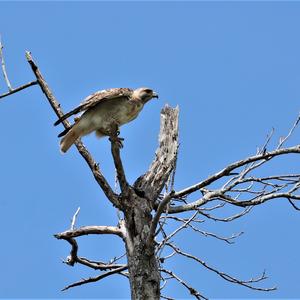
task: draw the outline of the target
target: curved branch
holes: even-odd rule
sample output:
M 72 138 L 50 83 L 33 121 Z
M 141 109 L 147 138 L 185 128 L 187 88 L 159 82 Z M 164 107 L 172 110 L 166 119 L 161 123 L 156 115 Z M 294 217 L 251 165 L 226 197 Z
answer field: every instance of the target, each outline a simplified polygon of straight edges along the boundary
M 124 225 L 120 224 L 120 227 L 108 226 L 86 226 L 76 229 L 74 229 L 75 220 L 79 210 L 77 210 L 73 218 L 71 225 L 71 229 L 53 236 L 58 239 L 63 239 L 67 241 L 71 245 L 71 249 L 70 254 L 64 262 L 69 265 L 74 266 L 76 262 L 91 268 L 100 270 L 115 269 L 124 266 L 124 265 L 117 264 L 113 263 L 117 260 L 113 260 L 109 263 L 105 263 L 96 261 L 91 261 L 83 257 L 78 257 L 78 246 L 77 242 L 75 238 L 80 236 L 92 234 L 111 234 L 119 236 L 123 238 L 124 236 L 122 229 Z
M 66 239 L 73 238 L 85 235 L 94 234 L 111 234 L 119 236 L 123 239 L 123 232 L 119 227 L 111 226 L 84 226 L 77 229 L 64 231 L 64 232 L 53 235 L 58 239 Z
M 111 275 L 120 273 L 128 268 L 128 266 L 126 265 L 121 267 L 107 272 L 96 277 L 91 277 L 87 279 L 83 279 L 79 281 L 69 285 L 62 289 L 62 291 L 65 291 L 73 287 L 79 286 L 85 284 L 98 281 L 102 279 Z
M 262 274 L 262 275 L 257 278 L 252 278 L 248 280 L 241 280 L 234 277 L 226 273 L 220 271 L 216 269 L 209 265 L 204 261 L 195 256 L 188 253 L 184 252 L 180 249 L 171 243 L 167 243 L 165 244 L 172 248 L 175 252 L 183 256 L 193 260 L 197 262 L 207 269 L 215 273 L 219 276 L 227 281 L 241 285 L 247 287 L 247 288 L 259 291 L 272 291 L 276 290 L 276 287 L 266 288 L 262 288 L 253 286 L 252 284 L 255 283 L 260 282 L 266 279 L 265 270 Z
M 0 56 L 2 71 L 4 78 L 5 81 L 7 85 L 9 92 L 13 91 L 13 89 L 10 82 L 7 74 L 6 69 L 3 53 L 3 51 L 2 51 L 4 47 L 3 48 L 1 36 L 0 34 Z

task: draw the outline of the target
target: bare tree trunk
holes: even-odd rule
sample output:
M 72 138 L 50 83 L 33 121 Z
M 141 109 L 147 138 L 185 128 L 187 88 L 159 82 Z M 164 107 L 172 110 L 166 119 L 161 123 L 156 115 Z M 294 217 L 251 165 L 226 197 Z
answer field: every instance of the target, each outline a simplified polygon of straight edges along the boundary
M 136 196 L 135 193 L 131 197 L 131 205 L 125 213 L 125 223 L 127 233 L 126 238 L 126 246 L 131 292 L 131 298 L 135 300 L 150 299 L 157 300 L 155 299 L 160 299 L 160 278 L 159 265 L 156 258 L 154 249 L 154 244 L 147 245 L 147 238 L 149 234 L 150 225 L 152 220 L 151 212 L 152 208 L 149 200 Z
M 157 210 L 157 205 L 158 197 L 175 167 L 178 147 L 178 108 L 175 109 L 165 106 L 161 113 L 161 125 L 159 139 L 159 145 L 154 159 L 146 173 L 137 179 L 133 186 L 128 189 L 127 197 L 125 193 L 121 200 L 123 206 L 122 210 L 125 216 L 125 225 L 126 229 L 125 238 L 131 293 L 132 300 L 140 300 L 149 299 L 153 300 L 160 299 L 160 274 L 158 258 L 155 254 L 156 245 L 154 239 L 156 225 L 154 226 L 154 220 L 151 213 Z

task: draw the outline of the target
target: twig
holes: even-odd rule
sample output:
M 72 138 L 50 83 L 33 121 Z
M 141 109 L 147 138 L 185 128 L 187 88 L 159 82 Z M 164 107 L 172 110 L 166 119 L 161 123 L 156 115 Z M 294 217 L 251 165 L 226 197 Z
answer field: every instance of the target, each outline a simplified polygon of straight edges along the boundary
M 83 279 L 79 281 L 69 285 L 62 289 L 62 291 L 65 291 L 73 287 L 79 286 L 85 284 L 98 281 L 102 279 L 111 275 L 119 273 L 127 269 L 128 268 L 127 264 L 126 266 L 123 266 L 114 270 L 109 271 L 96 277 L 91 277 L 87 279 Z
M 5 81 L 9 90 L 10 91 L 14 90 L 13 89 L 9 80 L 8 77 L 6 70 L 4 58 L 3 52 L 3 48 L 4 48 L 2 43 L 1 34 L 0 37 L 0 55 L 2 70 Z
M 116 262 L 117 261 L 118 261 L 124 257 L 126 256 L 126 251 L 125 253 L 117 257 L 115 257 L 108 262 L 111 263 L 111 264 Z
M 174 250 L 172 253 L 166 256 L 158 258 L 160 259 L 158 260 L 162 263 L 164 263 L 167 259 L 172 258 L 175 254 L 176 256 L 176 252 Z
M 6 97 L 22 90 L 34 85 L 35 85 L 39 83 L 37 81 L 33 81 L 28 83 L 18 87 L 18 88 L 13 89 L 8 92 L 1 95 L 0 94 L 0 99 Z
M 118 128 L 117 127 L 113 128 L 112 127 L 110 139 L 111 143 L 111 151 L 113 158 L 117 174 L 117 178 L 119 182 L 121 190 L 124 195 L 128 195 L 128 188 L 129 186 L 127 182 L 126 178 L 122 161 L 120 157 L 120 143 L 119 138 L 117 132 Z
M 189 285 L 178 276 L 172 271 L 165 269 L 161 269 L 159 270 L 169 275 L 173 278 L 175 279 L 186 288 L 189 290 L 190 294 L 194 296 L 197 299 L 202 300 L 200 299 L 204 299 L 208 300 L 208 298 L 207 298 L 202 295 L 195 289 Z
M 198 214 L 198 211 L 196 211 L 193 215 L 180 226 L 176 229 L 170 234 L 168 236 L 164 237 L 163 241 L 159 244 L 158 249 L 162 249 L 167 242 L 169 240 L 178 233 L 178 232 L 187 227 Z
M 289 202 L 293 207 L 295 210 L 300 211 L 300 208 L 299 208 L 292 202 L 290 198 L 287 198 Z
M 175 300 L 177 299 L 173 298 L 167 296 L 161 295 L 161 297 L 160 295 L 161 299 L 171 300 Z
M 186 257 L 191 259 L 199 263 L 206 268 L 211 271 L 215 273 L 227 281 L 241 285 L 254 290 L 261 291 L 271 291 L 276 290 L 276 287 L 269 288 L 265 288 L 255 287 L 250 284 L 252 283 L 256 283 L 264 280 L 268 278 L 265 275 L 265 270 L 263 273 L 260 277 L 256 278 L 252 278 L 249 280 L 240 280 L 234 277 L 223 272 L 221 272 L 214 268 L 210 266 L 205 262 L 197 257 L 185 252 L 184 252 L 177 247 L 175 246 L 171 243 L 166 243 L 166 244 L 179 254 Z
M 147 241 L 147 244 L 150 245 L 153 241 L 155 234 L 156 229 L 162 213 L 163 213 L 165 208 L 172 198 L 173 192 L 172 192 L 166 196 L 160 203 L 158 207 L 155 215 L 151 223 L 151 224 Z
M 224 241 L 229 244 L 233 244 L 235 242 L 231 240 L 238 238 L 245 232 L 241 232 L 234 234 L 233 234 L 229 237 L 223 237 L 211 232 L 204 231 L 197 228 L 192 223 L 196 222 L 197 224 L 199 220 L 194 220 L 194 218 L 199 212 L 200 211 L 196 211 L 196 213 L 189 219 L 180 218 L 172 216 L 167 216 L 167 218 L 172 219 L 179 222 L 182 222 L 183 224 L 171 234 L 169 236 L 165 237 L 164 236 L 164 241 L 168 240 L 176 234 L 180 230 L 187 227 L 191 228 L 192 230 L 205 236 L 206 237 L 208 236 Z
M 74 230 L 75 228 L 76 219 L 79 213 L 80 209 L 80 208 L 79 206 L 75 213 L 72 219 L 70 230 Z
M 297 126 L 300 120 L 300 114 L 299 114 L 295 122 L 287 135 L 288 136 L 286 136 L 280 140 L 278 145 L 277 148 L 278 149 L 280 149 L 289 137 L 290 137 Z
M 125 265 L 123 264 L 121 264 L 107 263 L 95 261 L 91 261 L 86 258 L 82 257 L 77 257 L 76 259 L 76 263 L 78 263 L 94 269 L 97 270 L 104 270 L 120 268 L 121 267 Z
M 189 224 L 189 227 L 193 229 L 194 231 L 199 233 L 205 236 L 205 237 L 209 236 L 215 238 L 219 240 L 221 240 L 229 244 L 234 244 L 234 240 L 233 242 L 232 240 L 237 238 L 241 236 L 245 232 L 241 232 L 234 234 L 233 234 L 229 237 L 223 237 L 211 232 L 207 232 L 199 229 L 194 226 L 195 225 Z

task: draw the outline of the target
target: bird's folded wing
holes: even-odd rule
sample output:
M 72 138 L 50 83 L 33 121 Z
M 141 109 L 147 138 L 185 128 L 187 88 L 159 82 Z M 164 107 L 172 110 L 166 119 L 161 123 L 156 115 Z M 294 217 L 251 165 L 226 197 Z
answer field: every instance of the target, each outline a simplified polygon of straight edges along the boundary
M 112 88 L 114 89 L 103 90 L 96 92 L 93 94 L 84 99 L 82 103 L 77 107 L 64 115 L 60 118 L 54 123 L 55 126 L 59 124 L 66 119 L 73 115 L 86 110 L 92 107 L 101 102 L 115 99 L 121 97 L 130 97 L 132 93 L 132 89 L 126 88 Z

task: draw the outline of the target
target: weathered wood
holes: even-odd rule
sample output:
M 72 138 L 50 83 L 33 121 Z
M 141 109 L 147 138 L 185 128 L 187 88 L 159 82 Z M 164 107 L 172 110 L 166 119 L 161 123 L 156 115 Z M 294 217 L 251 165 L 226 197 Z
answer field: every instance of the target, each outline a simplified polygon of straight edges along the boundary
M 134 185 L 134 189 L 129 196 L 129 199 L 124 199 L 126 203 L 124 211 L 126 231 L 126 245 L 129 275 L 131 290 L 131 297 L 135 300 L 149 299 L 156 300 L 160 299 L 160 275 L 159 264 L 155 252 L 155 243 L 153 239 L 149 244 L 150 228 L 155 227 L 151 213 L 159 195 L 174 169 L 176 162 L 178 146 L 178 117 L 179 109 L 166 106 L 161 110 L 161 124 L 159 140 L 159 146 L 156 152 L 156 156 L 147 173 L 139 178 Z
M 148 171 L 145 174 L 138 178 L 134 184 L 134 188 L 138 190 L 143 192 L 148 199 L 156 200 L 166 183 L 172 171 L 175 167 L 176 163 L 179 144 L 178 137 L 178 121 L 179 109 L 177 106 L 175 109 L 170 107 L 166 105 L 161 112 L 159 142 L 159 146 L 156 151 L 155 158 L 150 166 Z
M 149 234 L 150 226 L 152 219 L 151 213 L 152 209 L 152 204 L 149 200 L 139 197 L 133 193 L 130 198 L 132 205 L 125 212 L 126 240 L 126 247 L 131 293 L 131 299 L 136 300 L 142 300 L 147 299 L 156 300 L 160 300 L 160 275 L 159 266 L 155 252 L 154 242 L 150 245 L 147 244 L 147 238 Z

